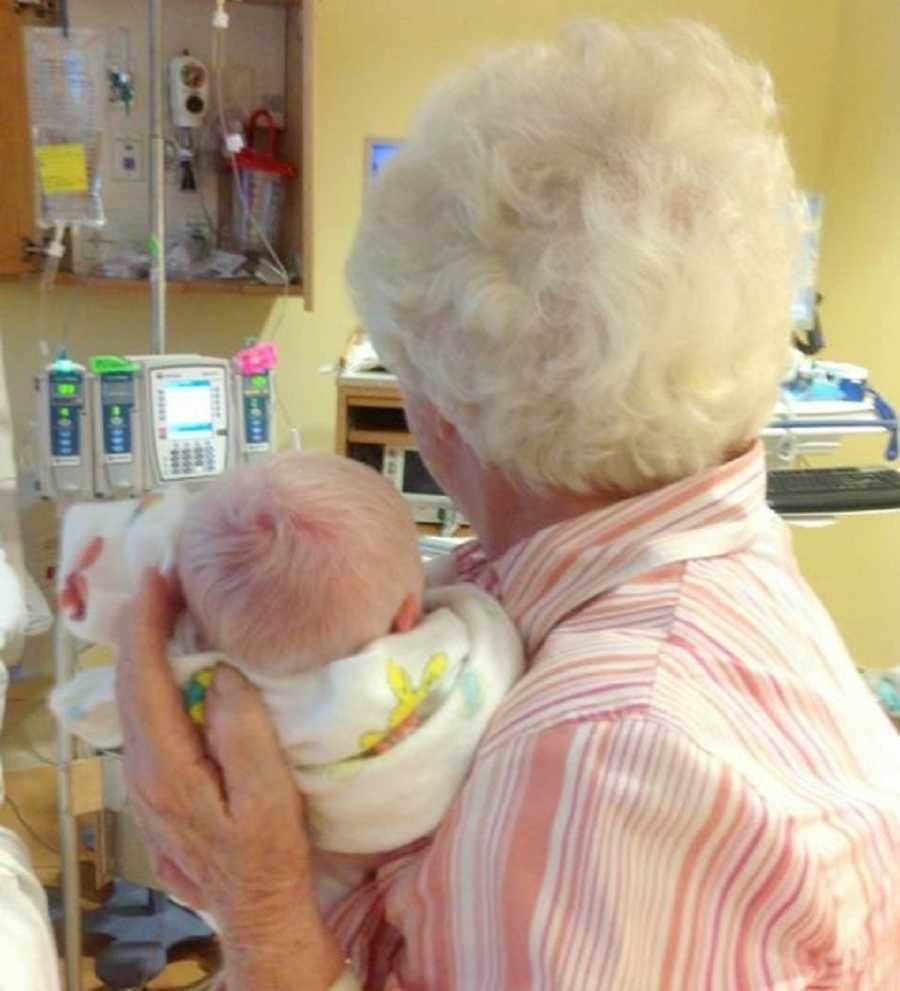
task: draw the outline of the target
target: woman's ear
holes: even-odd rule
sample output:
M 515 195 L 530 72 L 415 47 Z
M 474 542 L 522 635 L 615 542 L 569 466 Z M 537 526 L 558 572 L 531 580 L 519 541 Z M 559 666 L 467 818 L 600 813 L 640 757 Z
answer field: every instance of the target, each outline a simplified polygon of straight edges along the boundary
M 444 418 L 441 414 L 436 411 L 434 413 L 436 430 L 436 434 L 439 440 L 444 443 L 455 440 L 459 437 L 459 433 L 453 423 Z
M 403 600 L 394 617 L 391 626 L 391 633 L 403 633 L 407 632 L 416 626 L 421 614 L 421 602 L 418 596 L 412 593 Z

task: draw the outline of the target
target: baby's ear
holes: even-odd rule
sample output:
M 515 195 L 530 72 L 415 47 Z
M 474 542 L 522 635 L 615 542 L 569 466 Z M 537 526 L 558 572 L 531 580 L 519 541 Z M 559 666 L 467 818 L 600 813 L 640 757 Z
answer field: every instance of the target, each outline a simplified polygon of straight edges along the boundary
M 392 621 L 391 628 L 391 633 L 405 633 L 415 627 L 419 621 L 421 613 L 421 599 L 416 595 L 411 593 L 403 600 Z

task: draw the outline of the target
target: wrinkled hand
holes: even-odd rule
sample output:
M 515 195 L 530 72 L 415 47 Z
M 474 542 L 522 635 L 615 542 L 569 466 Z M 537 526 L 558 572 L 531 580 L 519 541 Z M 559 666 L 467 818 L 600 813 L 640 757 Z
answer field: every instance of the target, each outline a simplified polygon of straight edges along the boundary
M 157 572 L 149 572 L 123 626 L 117 688 L 125 740 L 125 775 L 130 798 L 160 883 L 191 906 L 210 910 L 221 928 L 230 989 L 282 987 L 281 977 L 302 968 L 310 977 L 309 988 L 327 988 L 340 972 L 342 959 L 319 914 L 310 882 L 308 843 L 303 824 L 301 798 L 279 748 L 274 730 L 255 690 L 232 668 L 219 666 L 207 697 L 206 743 L 183 711 L 181 695 L 168 662 L 167 644 L 182 604 L 179 594 Z

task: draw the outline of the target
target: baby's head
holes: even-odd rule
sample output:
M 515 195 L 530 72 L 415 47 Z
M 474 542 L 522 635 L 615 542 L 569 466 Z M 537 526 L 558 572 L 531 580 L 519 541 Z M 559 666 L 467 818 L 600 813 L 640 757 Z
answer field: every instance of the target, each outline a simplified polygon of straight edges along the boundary
M 190 503 L 178 540 L 177 566 L 189 611 L 211 644 L 256 669 L 275 675 L 294 673 L 358 651 L 371 640 L 410 625 L 419 615 L 424 582 L 415 526 L 405 501 L 378 473 L 357 462 L 325 453 L 285 452 L 261 464 L 237 469 Z

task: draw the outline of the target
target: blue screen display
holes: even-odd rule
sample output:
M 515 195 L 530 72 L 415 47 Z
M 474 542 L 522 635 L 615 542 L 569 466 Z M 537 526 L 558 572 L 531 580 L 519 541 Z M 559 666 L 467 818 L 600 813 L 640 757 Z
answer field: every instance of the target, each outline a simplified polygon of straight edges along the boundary
M 400 142 L 377 141 L 369 142 L 368 149 L 368 161 L 367 165 L 369 179 L 374 178 L 392 156 L 400 149 Z
M 169 437 L 189 436 L 193 437 L 212 434 L 213 430 L 213 419 L 212 384 L 209 379 L 197 378 L 193 379 L 180 379 L 165 384 L 165 415 L 166 427 Z

